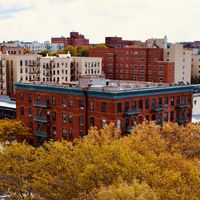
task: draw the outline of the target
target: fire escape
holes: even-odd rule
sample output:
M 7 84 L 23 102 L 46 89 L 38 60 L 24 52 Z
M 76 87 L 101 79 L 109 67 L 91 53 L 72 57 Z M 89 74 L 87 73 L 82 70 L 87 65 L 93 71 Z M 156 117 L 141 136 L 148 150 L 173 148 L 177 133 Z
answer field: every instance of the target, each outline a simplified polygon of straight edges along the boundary
M 125 116 L 130 116 L 131 118 L 132 125 L 130 127 L 129 123 L 125 122 L 125 133 L 130 133 L 131 129 L 132 131 L 132 127 L 133 127 L 136 120 L 135 119 L 137 115 L 141 113 L 141 109 L 135 108 L 132 109 L 127 111 L 125 111 Z
M 176 106 L 176 108 L 179 113 L 179 114 L 176 118 L 177 123 L 181 125 L 183 125 L 187 123 L 188 121 L 186 111 L 188 104 L 187 106 L 186 101 L 181 101 L 183 102 L 178 102 Z M 180 114 L 182 111 L 182 116 L 180 116 Z
M 46 75 L 47 81 L 52 81 L 52 68 L 54 67 L 54 63 L 52 59 L 48 65 L 47 63 L 45 70 L 46 68 Z
M 38 100 L 36 101 L 35 101 L 33 105 L 37 108 L 37 114 L 34 118 L 34 120 L 38 125 L 38 127 L 36 131 L 34 131 L 34 135 L 38 137 L 40 141 L 40 145 L 41 144 L 50 136 L 49 130 L 50 122 L 48 113 L 49 103 L 48 101 L 44 102 Z
M 40 66 L 39 59 L 36 59 L 38 60 L 32 62 L 32 63 L 29 64 L 29 75 L 32 77 L 29 77 L 29 81 L 39 81 L 40 79 Z
M 157 105 L 159 106 L 153 105 L 152 106 L 152 112 L 158 113 L 157 114 L 158 118 L 156 122 L 157 125 L 162 125 L 163 121 L 162 112 L 164 109 L 163 105 L 161 104 Z

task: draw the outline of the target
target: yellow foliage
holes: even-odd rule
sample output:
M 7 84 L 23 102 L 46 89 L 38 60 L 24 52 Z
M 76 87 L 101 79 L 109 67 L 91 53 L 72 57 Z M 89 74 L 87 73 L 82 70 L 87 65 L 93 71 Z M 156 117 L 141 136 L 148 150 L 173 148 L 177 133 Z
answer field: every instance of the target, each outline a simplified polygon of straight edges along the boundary
M 0 153 L 0 189 L 11 195 L 13 199 L 18 199 L 67 200 L 100 200 L 104 199 L 115 200 L 151 200 L 179 200 L 184 199 L 199 200 L 200 194 L 200 175 L 198 157 L 197 151 L 199 147 L 198 139 L 199 129 L 199 125 L 189 125 L 185 127 L 180 127 L 175 124 L 165 124 L 161 127 L 152 122 L 139 125 L 134 128 L 131 135 L 122 138 L 120 131 L 112 124 L 106 125 L 104 129 L 98 130 L 94 127 L 89 130 L 89 134 L 82 139 L 77 140 L 73 144 L 69 142 L 56 142 L 50 141 L 40 148 L 35 148 L 23 143 L 13 144 L 4 148 Z M 190 151 L 189 155 L 185 150 Z
M 29 129 L 25 127 L 24 126 L 21 121 L 15 120 L 3 119 L 5 120 L 0 120 L 0 142 L 5 143 L 7 142 L 12 143 L 10 142 L 17 140 L 15 139 L 23 140 L 28 138 L 29 135 L 30 137 Z

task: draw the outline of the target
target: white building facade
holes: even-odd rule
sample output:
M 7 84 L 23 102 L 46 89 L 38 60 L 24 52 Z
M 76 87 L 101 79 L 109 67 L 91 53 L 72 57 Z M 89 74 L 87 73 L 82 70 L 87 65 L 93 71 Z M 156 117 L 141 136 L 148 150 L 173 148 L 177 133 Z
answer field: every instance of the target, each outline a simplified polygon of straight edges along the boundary
M 193 50 L 192 57 L 192 77 L 195 78 L 200 79 L 200 51 L 199 53 L 198 49 L 194 49 L 196 50 Z
M 26 49 L 28 49 L 32 52 L 37 53 L 39 53 L 46 50 L 50 52 L 57 52 L 59 50 L 63 50 L 64 48 L 64 44 L 51 43 L 48 41 L 43 42 L 45 43 L 41 43 L 37 41 L 29 42 L 17 41 L 13 41 L 11 42 L 3 43 L 4 46 L 9 47 L 22 47 Z
M 192 51 L 188 49 L 185 49 L 182 44 L 169 44 L 168 48 L 164 49 L 164 61 L 174 62 L 175 63 L 174 76 L 174 82 L 177 83 L 182 82 L 187 83 L 191 83 L 191 69 L 192 55 Z
M 0 95 L 2 86 L 2 94 L 9 95 L 15 93 L 15 89 L 14 84 L 17 82 L 38 82 L 36 81 L 44 82 L 48 82 L 61 84 L 74 82 L 79 80 L 79 76 L 87 74 L 88 75 L 102 75 L 102 58 L 88 57 L 73 57 L 69 54 L 62 54 L 57 57 L 55 56 L 50 56 L 42 57 L 37 54 L 30 54 L 26 55 L 0 55 Z

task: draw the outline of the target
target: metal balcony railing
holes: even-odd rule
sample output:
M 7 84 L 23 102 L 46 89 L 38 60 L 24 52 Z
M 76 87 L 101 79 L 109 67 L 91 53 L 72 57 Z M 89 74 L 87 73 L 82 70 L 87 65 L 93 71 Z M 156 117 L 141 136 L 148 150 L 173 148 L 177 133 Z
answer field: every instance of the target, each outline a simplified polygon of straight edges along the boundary
M 34 106 L 39 107 L 48 108 L 49 107 L 49 103 L 46 102 L 36 101 L 33 103 Z
M 49 137 L 47 136 L 47 132 L 41 131 L 37 130 L 39 131 L 36 131 L 35 130 L 34 135 L 40 137 L 45 138 Z
M 42 117 L 36 116 L 35 118 L 34 116 L 34 121 L 44 123 L 48 123 L 48 119 L 44 117 Z
M 186 104 L 186 102 L 181 102 L 183 103 L 177 103 L 176 107 L 179 108 L 185 108 L 189 105 Z
M 163 111 L 164 110 L 164 106 L 160 104 L 161 105 L 155 106 L 157 105 L 152 105 L 152 111 L 157 111 L 155 112 Z
M 136 109 L 130 109 L 132 110 L 125 111 L 125 115 L 136 115 L 141 113 L 141 109 L 134 108 Z
M 186 117 L 181 117 L 176 120 L 178 122 L 176 123 L 183 124 L 184 124 L 188 121 Z

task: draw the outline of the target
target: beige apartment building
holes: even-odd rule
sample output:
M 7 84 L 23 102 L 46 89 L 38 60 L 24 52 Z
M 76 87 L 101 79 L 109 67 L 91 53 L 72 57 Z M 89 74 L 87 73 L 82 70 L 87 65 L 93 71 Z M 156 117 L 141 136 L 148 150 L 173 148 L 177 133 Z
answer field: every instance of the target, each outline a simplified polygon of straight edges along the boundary
M 54 57 L 48 56 L 41 58 L 40 59 L 40 75 L 41 79 L 39 80 L 46 82 L 54 82 L 62 84 L 71 82 L 78 81 L 79 76 L 84 75 L 101 75 L 102 73 L 102 58 L 94 57 L 73 57 L 72 58 L 70 54 L 63 55 L 61 53 L 58 57 Z
M 174 62 L 175 63 L 174 76 L 174 82 L 177 83 L 182 82 L 187 83 L 191 83 L 191 67 L 192 55 L 192 51 L 188 49 L 185 49 L 182 44 L 169 44 L 167 48 L 165 49 L 164 50 L 164 61 Z
M 88 57 L 73 57 L 69 54 L 64 54 L 57 56 L 59 57 L 54 56 L 50 56 L 42 57 L 36 54 L 20 55 L 1 55 L 0 66 L 0 92 L 6 95 L 10 95 L 15 93 L 15 89 L 14 84 L 17 82 L 34 82 L 38 81 L 43 82 L 50 82 L 62 84 L 71 82 L 78 81 L 79 76 L 87 74 L 90 75 L 102 75 L 102 58 Z
M 38 60 L 38 55 L 36 54 L 32 54 L 28 55 L 6 55 L 4 56 L 6 69 L 7 73 L 6 74 L 7 86 L 6 90 L 8 95 L 15 93 L 15 89 L 14 84 L 17 82 L 31 82 L 39 80 L 38 78 L 39 74 L 36 73 L 38 73 L 36 70 L 38 63 L 36 66 L 36 64 Z
M 199 54 L 197 49 L 195 50 L 193 50 L 192 57 L 192 76 L 193 78 L 197 77 L 195 78 L 200 78 L 200 54 Z
M 1 56 L 0 54 L 0 95 L 5 95 L 7 94 L 6 87 L 7 89 L 7 84 L 6 75 L 7 71 L 6 70 L 5 59 L 2 54 Z

